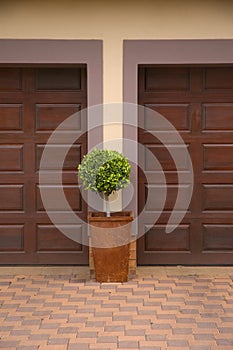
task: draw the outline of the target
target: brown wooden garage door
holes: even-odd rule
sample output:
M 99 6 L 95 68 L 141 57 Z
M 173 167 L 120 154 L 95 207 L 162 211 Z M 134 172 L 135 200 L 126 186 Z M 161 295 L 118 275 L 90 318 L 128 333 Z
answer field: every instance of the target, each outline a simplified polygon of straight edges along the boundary
M 151 150 L 160 162 L 165 173 L 167 185 L 167 198 L 163 212 L 159 219 L 138 242 L 138 264 L 233 264 L 233 66 L 192 66 L 139 66 L 139 104 L 150 108 L 166 117 L 176 128 L 180 133 L 189 150 L 193 164 L 194 174 L 194 188 L 192 200 L 188 211 L 178 228 L 171 234 L 165 234 L 165 227 L 172 210 L 177 194 L 177 174 L 172 160 L 167 151 L 153 136 L 153 130 L 156 130 L 156 123 L 147 120 L 146 114 L 140 115 L 139 125 L 146 130 L 139 130 L 139 141 Z M 144 177 L 139 173 L 139 211 L 144 207 L 147 191 L 154 191 L 154 195 L 150 197 L 150 203 L 147 203 L 145 216 L 140 225 L 140 230 L 144 233 L 148 224 L 146 216 L 156 210 L 159 200 L 156 196 L 156 180 L 151 184 L 146 184 Z M 148 174 L 154 171 L 144 153 L 141 157 L 140 164 L 145 163 L 144 172 Z
M 61 67 L 42 67 L 0 67 L 0 74 L 0 264 L 88 264 L 88 252 L 86 247 L 69 239 L 58 230 L 50 221 L 43 206 L 40 196 L 39 185 L 39 168 L 41 156 L 45 145 L 51 133 L 61 122 L 74 113 L 79 111 L 87 106 L 86 70 L 85 66 Z M 86 153 L 86 135 L 71 147 L 64 163 L 63 172 L 63 184 L 66 197 L 73 209 L 80 217 L 84 218 L 86 214 L 86 208 L 81 199 L 77 184 L 76 167 L 82 155 Z M 62 204 L 50 209 L 63 213 Z M 48 193 L 56 192 L 56 186 L 48 187 Z M 82 226 L 72 228 L 81 235 Z M 85 127 L 85 120 L 80 125 L 80 134 Z M 63 225 L 70 225 L 64 221 Z

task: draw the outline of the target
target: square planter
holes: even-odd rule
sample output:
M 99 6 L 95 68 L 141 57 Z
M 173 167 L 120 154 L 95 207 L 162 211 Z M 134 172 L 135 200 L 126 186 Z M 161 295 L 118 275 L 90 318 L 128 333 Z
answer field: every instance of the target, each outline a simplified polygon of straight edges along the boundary
M 88 220 L 90 227 L 90 233 L 93 256 L 96 281 L 101 282 L 124 282 L 128 281 L 129 261 L 129 251 L 131 236 L 131 232 L 133 216 L 132 212 L 121 212 L 111 213 L 111 217 L 106 217 L 106 213 L 102 212 L 90 212 L 88 215 Z

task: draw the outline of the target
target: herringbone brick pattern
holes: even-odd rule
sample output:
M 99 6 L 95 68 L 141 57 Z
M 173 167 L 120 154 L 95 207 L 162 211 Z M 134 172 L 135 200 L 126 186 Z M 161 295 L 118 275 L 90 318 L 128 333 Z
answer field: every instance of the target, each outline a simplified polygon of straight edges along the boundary
M 145 350 L 172 349 L 183 350 L 187 349 L 196 350 L 233 349 L 233 301 L 232 276 L 228 275 L 221 277 L 201 277 L 196 275 L 186 276 L 159 276 L 140 277 L 123 284 L 101 284 L 90 281 L 81 281 L 75 276 L 1 276 L 0 281 L 0 349 L 35 350 L 77 350 L 136 349 Z

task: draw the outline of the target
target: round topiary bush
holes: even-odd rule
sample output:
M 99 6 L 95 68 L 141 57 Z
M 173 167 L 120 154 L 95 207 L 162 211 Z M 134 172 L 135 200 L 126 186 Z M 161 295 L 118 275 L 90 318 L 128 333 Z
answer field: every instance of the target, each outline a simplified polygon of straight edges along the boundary
M 83 157 L 82 163 L 78 165 L 78 173 L 83 183 L 84 188 L 87 190 L 91 190 L 97 192 L 103 193 L 106 200 L 107 216 L 110 216 L 109 203 L 109 195 L 113 192 L 127 187 L 130 182 L 130 173 L 131 167 L 129 163 L 127 158 L 125 158 L 123 154 L 113 150 L 102 150 L 94 149 L 93 151 Z

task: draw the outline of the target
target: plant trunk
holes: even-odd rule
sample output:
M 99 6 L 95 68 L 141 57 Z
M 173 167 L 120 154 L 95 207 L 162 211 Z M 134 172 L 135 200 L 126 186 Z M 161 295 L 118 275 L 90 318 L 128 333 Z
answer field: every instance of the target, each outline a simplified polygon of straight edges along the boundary
M 110 209 L 109 196 L 105 194 L 106 209 L 106 216 L 109 217 L 110 217 Z

